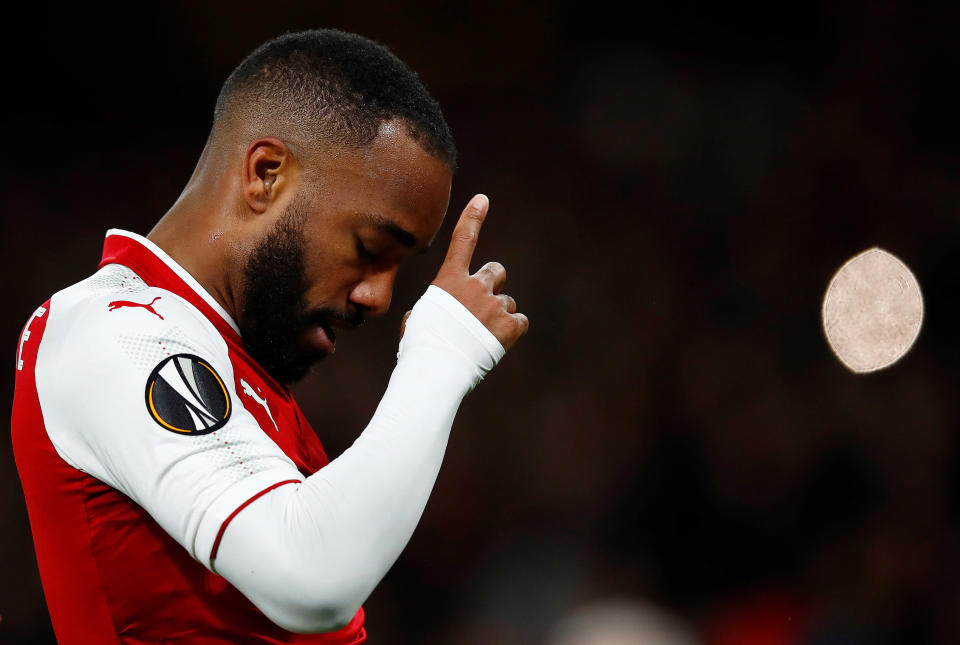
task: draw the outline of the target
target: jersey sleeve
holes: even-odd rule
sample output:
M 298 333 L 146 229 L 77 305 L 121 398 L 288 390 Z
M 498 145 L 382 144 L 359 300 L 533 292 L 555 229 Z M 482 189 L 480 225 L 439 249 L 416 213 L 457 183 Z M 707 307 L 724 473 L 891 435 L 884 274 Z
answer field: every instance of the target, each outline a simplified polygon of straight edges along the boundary
M 412 535 L 435 484 L 455 416 L 463 398 L 505 355 L 502 345 L 465 306 L 440 288 L 432 285 L 414 306 L 407 323 L 397 363 L 385 392 L 367 427 L 347 450 L 298 486 L 282 486 L 259 497 L 237 515 L 227 527 L 215 562 L 216 572 L 226 578 L 277 625 L 294 632 L 332 631 L 346 625 L 393 564 Z
M 47 433 L 58 454 L 72 466 L 116 488 L 142 507 L 197 560 L 211 569 L 211 549 L 229 518 L 252 499 L 277 486 L 304 480 L 294 464 L 260 428 L 255 419 L 240 405 L 227 345 L 215 328 L 194 308 L 170 291 L 148 288 L 136 293 L 137 301 L 163 300 L 162 316 L 139 307 L 116 308 L 112 296 L 67 291 L 53 296 L 46 334 L 38 351 L 36 370 L 37 391 Z

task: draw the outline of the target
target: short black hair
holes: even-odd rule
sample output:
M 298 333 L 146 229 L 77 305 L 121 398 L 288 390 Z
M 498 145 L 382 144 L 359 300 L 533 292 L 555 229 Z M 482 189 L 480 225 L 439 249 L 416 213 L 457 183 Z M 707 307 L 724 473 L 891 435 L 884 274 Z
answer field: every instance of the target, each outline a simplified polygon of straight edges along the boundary
M 232 72 L 221 88 L 214 114 L 214 131 L 229 122 L 244 121 L 294 128 L 308 136 L 319 136 L 336 143 L 362 147 L 374 141 L 383 122 L 398 118 L 405 124 L 409 133 L 425 151 L 443 161 L 451 171 L 455 170 L 457 153 L 453 138 L 439 105 L 422 84 L 417 75 L 384 46 L 361 36 L 332 29 L 317 29 L 282 35 L 263 44 L 246 57 Z

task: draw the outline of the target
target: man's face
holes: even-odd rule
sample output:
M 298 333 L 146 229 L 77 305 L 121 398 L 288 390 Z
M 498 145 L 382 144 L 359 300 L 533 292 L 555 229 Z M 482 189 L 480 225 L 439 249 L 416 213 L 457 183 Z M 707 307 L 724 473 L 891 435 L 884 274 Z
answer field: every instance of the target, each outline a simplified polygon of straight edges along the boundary
M 281 384 L 301 380 L 313 363 L 333 352 L 337 331 L 358 326 L 368 316 L 382 315 L 388 310 L 399 263 L 411 255 L 425 250 L 439 229 L 449 200 L 450 174 L 444 163 L 423 151 L 400 124 L 384 124 L 377 139 L 366 150 L 341 149 L 339 154 L 326 155 L 316 170 L 304 173 L 296 193 L 265 235 L 256 244 L 246 263 L 242 304 L 238 320 L 246 351 Z

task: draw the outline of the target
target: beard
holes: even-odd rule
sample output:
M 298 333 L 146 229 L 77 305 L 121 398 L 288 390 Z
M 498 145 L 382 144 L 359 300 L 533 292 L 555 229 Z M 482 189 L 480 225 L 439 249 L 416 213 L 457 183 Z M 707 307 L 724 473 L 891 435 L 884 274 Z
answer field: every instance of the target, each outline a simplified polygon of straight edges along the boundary
M 308 372 L 311 366 L 326 356 L 326 352 L 302 345 L 301 336 L 306 330 L 319 324 L 333 341 L 334 335 L 330 324 L 336 322 L 341 327 L 355 327 L 362 323 L 362 311 L 343 312 L 330 308 L 309 309 L 306 298 L 307 286 L 305 271 L 306 238 L 304 232 L 306 211 L 298 194 L 271 231 L 256 246 L 245 266 L 242 310 L 238 324 L 245 350 L 266 372 L 282 385 L 300 381 Z

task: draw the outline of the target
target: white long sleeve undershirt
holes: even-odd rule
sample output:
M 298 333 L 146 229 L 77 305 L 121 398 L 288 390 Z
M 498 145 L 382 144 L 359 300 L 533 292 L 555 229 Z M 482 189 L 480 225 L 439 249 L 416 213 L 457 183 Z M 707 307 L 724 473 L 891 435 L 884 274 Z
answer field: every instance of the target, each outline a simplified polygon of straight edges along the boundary
M 393 564 L 408 541 L 419 520 L 439 471 L 450 429 L 461 400 L 505 354 L 499 342 L 460 302 L 438 287 L 430 286 L 409 317 L 395 368 L 381 402 L 366 429 L 346 452 L 299 484 L 281 486 L 256 499 L 236 515 L 225 529 L 213 567 L 279 626 L 294 632 L 334 631 L 348 622 Z

